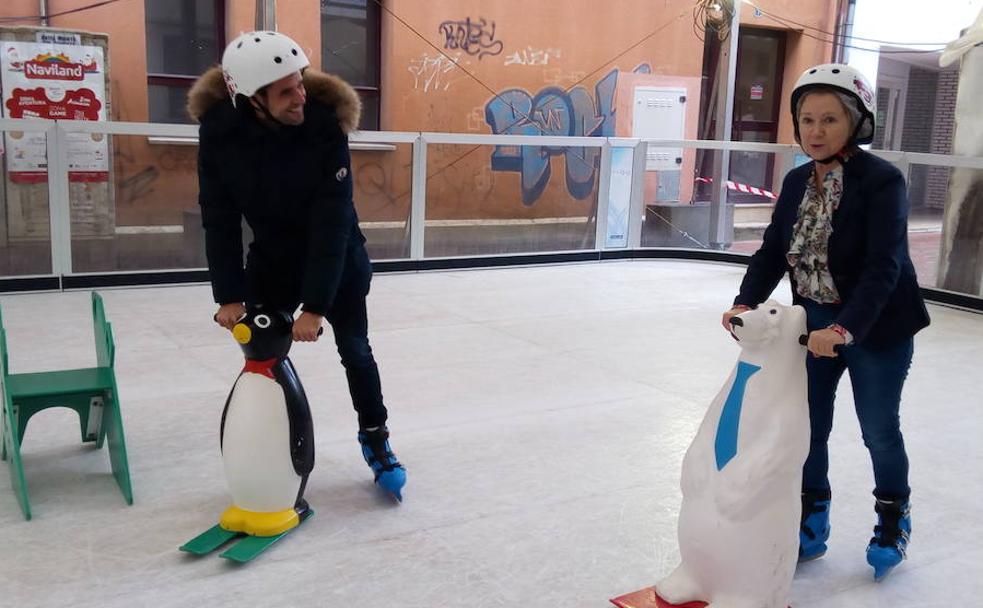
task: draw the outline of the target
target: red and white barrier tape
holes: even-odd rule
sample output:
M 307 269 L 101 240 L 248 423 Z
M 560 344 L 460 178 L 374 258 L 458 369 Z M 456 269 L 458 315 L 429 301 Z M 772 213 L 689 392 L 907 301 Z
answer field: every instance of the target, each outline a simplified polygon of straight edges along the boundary
M 771 199 L 777 199 L 776 195 L 770 191 L 745 184 L 727 180 L 727 189 L 765 197 Z M 697 177 L 695 181 L 702 183 L 712 183 L 712 178 Z

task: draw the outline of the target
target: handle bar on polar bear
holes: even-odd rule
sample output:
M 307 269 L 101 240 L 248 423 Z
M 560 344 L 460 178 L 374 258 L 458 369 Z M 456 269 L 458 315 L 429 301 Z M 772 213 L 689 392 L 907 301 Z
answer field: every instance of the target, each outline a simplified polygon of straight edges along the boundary
M 805 346 L 808 344 L 808 334 L 804 334 L 799 336 L 799 344 Z M 846 346 L 843 344 L 834 345 L 833 349 L 835 353 L 840 353 L 841 347 Z

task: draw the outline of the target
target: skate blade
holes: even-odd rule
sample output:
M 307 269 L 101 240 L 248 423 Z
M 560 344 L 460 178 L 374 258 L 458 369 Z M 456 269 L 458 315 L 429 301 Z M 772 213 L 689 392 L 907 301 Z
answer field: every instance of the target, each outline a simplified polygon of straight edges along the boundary
M 376 485 L 388 494 L 392 496 L 399 503 L 403 502 L 402 491 L 406 481 L 405 474 L 400 477 L 395 476 L 391 477 L 383 476 L 376 480 Z
M 803 556 L 798 558 L 798 563 L 801 564 L 811 562 L 819 559 L 825 556 L 825 554 L 828 552 L 824 550 L 825 551 L 808 556 Z
M 888 566 L 879 569 L 875 567 L 874 578 L 875 582 L 879 582 L 885 579 L 897 566 Z

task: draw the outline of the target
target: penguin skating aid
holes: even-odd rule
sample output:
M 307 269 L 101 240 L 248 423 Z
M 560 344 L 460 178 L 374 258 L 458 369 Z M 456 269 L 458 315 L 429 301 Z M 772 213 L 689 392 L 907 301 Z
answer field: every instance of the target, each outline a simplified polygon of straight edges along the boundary
M 225 472 L 233 504 L 222 514 L 219 524 L 181 546 L 180 550 L 199 555 L 210 553 L 234 539 L 240 539 L 220 556 L 240 563 L 250 561 L 314 514 L 302 497 L 314 460 L 314 447 L 311 417 L 306 395 L 287 354 L 292 343 L 292 317 L 289 313 L 254 307 L 233 327 L 233 335 L 242 348 L 246 362 L 229 395 L 222 416 L 220 441 Z

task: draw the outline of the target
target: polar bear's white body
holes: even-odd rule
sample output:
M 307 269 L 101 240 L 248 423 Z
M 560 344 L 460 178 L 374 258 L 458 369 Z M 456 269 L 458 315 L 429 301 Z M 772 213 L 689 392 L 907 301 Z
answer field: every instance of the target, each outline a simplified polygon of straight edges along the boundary
M 742 348 L 737 367 L 711 404 L 685 456 L 681 472 L 682 502 L 678 526 L 681 563 L 671 575 L 655 586 L 660 598 L 675 604 L 701 600 L 716 608 L 785 608 L 798 556 L 798 532 L 800 524 L 802 468 L 809 451 L 810 433 L 804 348 L 798 338 L 806 333 L 805 311 L 799 306 L 786 306 L 770 301 L 740 315 L 740 324 L 732 329 Z M 720 454 L 718 434 L 725 402 L 734 400 L 734 382 L 738 374 L 746 377 L 736 430 L 736 452 Z

